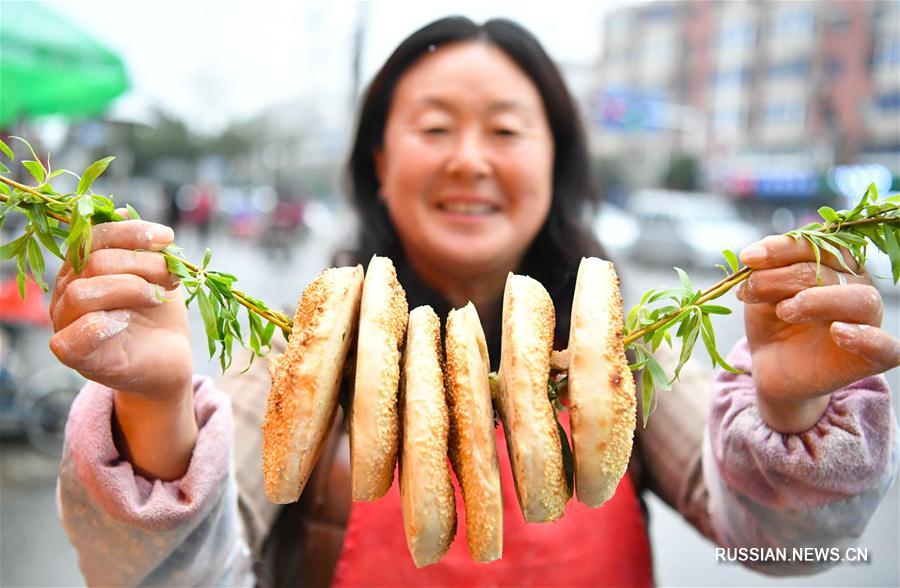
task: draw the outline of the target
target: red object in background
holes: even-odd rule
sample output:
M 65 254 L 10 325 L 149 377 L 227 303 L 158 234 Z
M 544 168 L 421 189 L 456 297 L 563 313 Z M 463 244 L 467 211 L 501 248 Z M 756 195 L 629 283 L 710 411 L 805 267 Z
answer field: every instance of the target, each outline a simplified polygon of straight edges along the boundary
M 16 278 L 10 278 L 0 281 L 0 321 L 8 323 L 17 323 L 47 326 L 51 324 L 48 307 L 44 298 L 44 293 L 38 284 L 30 279 L 25 282 L 25 299 L 21 298 L 18 288 Z

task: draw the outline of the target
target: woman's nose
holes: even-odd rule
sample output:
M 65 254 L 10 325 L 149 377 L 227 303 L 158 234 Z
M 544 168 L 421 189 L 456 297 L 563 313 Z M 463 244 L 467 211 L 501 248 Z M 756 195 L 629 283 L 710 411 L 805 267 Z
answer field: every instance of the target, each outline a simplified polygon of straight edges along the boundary
M 447 173 L 467 177 L 484 177 L 492 173 L 484 139 L 480 133 L 473 130 L 459 134 L 453 151 L 450 155 L 447 165 Z

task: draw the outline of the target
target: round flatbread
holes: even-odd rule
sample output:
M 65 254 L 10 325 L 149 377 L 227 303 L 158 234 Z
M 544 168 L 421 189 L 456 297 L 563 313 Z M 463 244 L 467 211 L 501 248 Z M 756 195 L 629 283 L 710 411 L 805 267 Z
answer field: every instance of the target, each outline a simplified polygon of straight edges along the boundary
M 501 357 L 499 375 L 499 411 L 505 434 L 518 498 L 526 522 L 555 521 L 562 517 L 571 492 L 564 467 L 560 436 L 553 408 L 548 398 L 548 386 L 555 319 L 555 313 L 551 298 L 542 285 L 532 278 L 509 273 L 504 294 Z
M 352 499 L 358 501 L 371 501 L 382 497 L 392 484 L 398 449 L 399 420 L 398 409 L 398 387 L 400 372 L 401 348 L 405 338 L 408 316 L 408 307 L 405 294 L 397 279 L 394 265 L 389 258 L 373 256 L 366 271 L 360 308 L 358 345 L 350 424 Z
M 445 340 L 446 364 L 445 376 L 450 410 L 450 425 L 449 446 L 451 462 L 461 487 L 466 511 L 466 528 L 469 551 L 475 561 L 488 562 L 501 558 L 503 539 L 503 504 L 489 378 L 490 363 L 483 330 L 475 307 L 470 303 L 461 309 L 451 311 L 447 319 Z
M 416 566 L 421 567 L 435 563 L 445 555 L 456 533 L 456 512 L 455 495 L 447 462 L 449 418 L 444 386 L 439 319 L 431 307 L 423 306 L 410 311 L 409 316 L 400 390 L 400 401 L 403 429 L 399 462 L 400 492 L 405 531 L 409 550 Z
M 619 289 L 619 281 L 612 263 L 598 258 L 583 258 L 579 268 L 572 309 L 569 343 L 568 393 L 575 468 L 576 495 L 579 501 L 591 507 L 600 506 L 612 497 L 630 459 L 636 420 L 636 391 L 633 377 L 624 352 L 622 300 Z
M 326 437 L 331 428 L 337 406 L 345 359 L 356 330 L 363 282 L 362 266 L 328 269 L 318 276 L 304 291 L 295 314 L 292 333 L 284 354 L 271 358 L 270 367 L 273 379 L 263 424 L 263 466 L 266 495 L 271 502 L 282 504 L 294 502 L 298 499 L 322 449 Z

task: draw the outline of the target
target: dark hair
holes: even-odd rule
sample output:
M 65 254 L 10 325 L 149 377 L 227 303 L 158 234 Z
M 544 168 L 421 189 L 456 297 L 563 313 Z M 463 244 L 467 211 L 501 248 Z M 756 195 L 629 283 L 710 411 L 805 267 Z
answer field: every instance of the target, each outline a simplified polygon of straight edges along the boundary
M 509 56 L 532 81 L 540 93 L 554 142 L 553 185 L 551 206 L 547 220 L 530 246 L 518 271 L 531 276 L 544 284 L 557 306 L 557 315 L 570 306 L 575 274 L 581 256 L 603 256 L 603 252 L 587 225 L 588 213 L 599 202 L 592 185 L 586 140 L 576 106 L 556 66 L 533 35 L 518 24 L 506 19 L 492 19 L 479 26 L 466 17 L 441 18 L 418 30 L 400 44 L 376 75 L 365 93 L 358 117 L 357 130 L 348 166 L 351 202 L 360 218 L 358 240 L 353 256 L 353 262 L 366 263 L 373 254 L 397 256 L 402 254 L 394 227 L 378 196 L 379 186 L 373 154 L 382 147 L 386 123 L 396 85 L 405 72 L 424 55 L 447 44 L 466 41 L 485 42 L 497 47 Z

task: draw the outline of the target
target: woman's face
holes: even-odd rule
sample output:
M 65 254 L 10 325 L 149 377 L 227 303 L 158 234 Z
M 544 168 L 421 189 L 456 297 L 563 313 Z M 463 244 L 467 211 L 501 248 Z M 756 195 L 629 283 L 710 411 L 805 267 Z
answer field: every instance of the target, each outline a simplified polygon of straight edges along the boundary
M 450 273 L 480 274 L 504 268 L 514 269 L 546 219 L 551 205 L 554 147 L 542 100 L 532 80 L 500 49 L 484 43 L 464 42 L 446 46 L 420 59 L 399 79 L 388 116 L 382 149 L 376 155 L 376 166 L 381 186 L 381 194 L 408 256 L 415 262 L 422 262 Z

